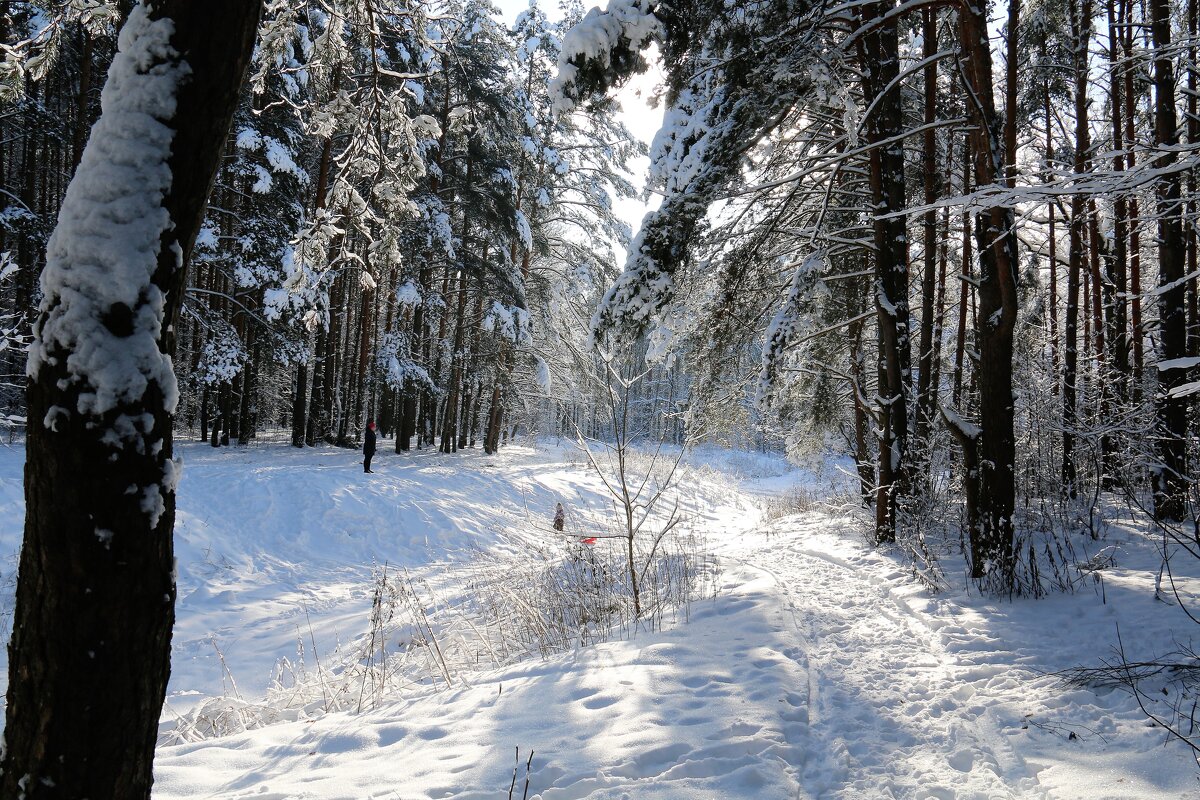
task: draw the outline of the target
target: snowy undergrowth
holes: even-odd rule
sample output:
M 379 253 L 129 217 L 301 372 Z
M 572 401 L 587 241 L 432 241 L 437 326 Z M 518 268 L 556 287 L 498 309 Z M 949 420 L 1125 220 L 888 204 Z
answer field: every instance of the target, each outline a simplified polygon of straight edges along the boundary
M 1200 797 L 1195 759 L 1151 715 L 1180 729 L 1194 730 L 1197 681 L 1186 671 L 1160 667 L 1167 661 L 1188 661 L 1199 629 L 1188 614 L 1200 599 L 1200 563 L 1115 495 L 1024 501 L 1017 510 L 1018 592 L 984 592 L 969 576 L 959 501 L 945 484 L 932 486 L 927 506 L 908 510 L 906 529 L 896 544 L 874 547 L 873 512 L 847 503 L 811 502 L 802 491 L 782 496 L 775 503 L 804 513 L 780 521 L 779 527 L 803 533 L 786 558 L 813 559 L 836 572 L 869 574 L 868 597 L 839 602 L 846 608 L 872 607 L 867 618 L 841 624 L 825 610 L 812 629 L 835 634 L 828 649 L 831 668 L 823 681 L 838 684 L 840 698 L 887 684 L 881 720 L 873 724 L 889 743 L 882 749 L 896 774 L 885 786 L 897 796 L 941 796 L 1090 798 L 1103 797 Z M 924 794 L 931 749 L 946 756 L 951 767 L 975 775 L 982 765 L 1004 781 L 979 793 Z M 847 659 L 846 624 L 876 642 L 875 651 L 862 661 Z M 891 654 L 881 632 L 898 624 L 918 647 Z M 870 774 L 884 768 L 850 758 L 855 773 Z M 1164 579 L 1164 552 L 1176 569 L 1173 588 Z M 966 749 L 962 748 L 964 717 L 974 720 Z M 838 531 L 820 522 L 833 514 L 845 521 Z M 859 780 L 855 783 L 867 797 L 880 790 Z M 897 759 L 913 768 L 907 779 Z M 931 734 L 926 717 L 939 719 Z M 1123 663 L 1133 664 L 1133 682 Z M 892 735 L 906 729 L 922 733 Z
M 322 658 L 315 644 L 298 631 L 294 655 L 279 659 L 265 696 L 255 700 L 242 696 L 231 673 L 222 695 L 211 697 L 163 726 L 162 743 L 180 744 L 338 712 L 361 713 L 398 700 L 417 688 L 468 685 L 480 670 L 501 667 L 658 630 L 686 619 L 695 603 L 715 596 L 720 569 L 701 538 L 693 534 L 671 536 L 650 554 L 644 545 L 638 545 L 639 563 L 647 563 L 641 586 L 642 614 L 635 615 L 621 543 L 612 541 L 581 544 L 574 538 L 546 545 L 527 544 L 519 553 L 473 553 L 468 559 L 440 566 L 436 590 L 429 579 L 416 579 L 409 570 L 380 565 L 374 570 L 370 616 L 362 622 L 365 632 Z M 588 529 L 584 534 L 606 533 Z

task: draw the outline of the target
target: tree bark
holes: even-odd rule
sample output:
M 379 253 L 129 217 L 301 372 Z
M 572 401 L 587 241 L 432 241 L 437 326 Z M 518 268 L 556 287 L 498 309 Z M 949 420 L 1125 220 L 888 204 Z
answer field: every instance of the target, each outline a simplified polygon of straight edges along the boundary
M 903 103 L 897 80 L 899 74 L 898 33 L 895 20 L 882 20 L 895 6 L 886 0 L 864 7 L 862 23 L 870 28 L 863 37 L 858 59 L 864 73 L 864 96 L 875 108 L 866 121 L 866 140 L 870 146 L 870 175 L 875 253 L 875 291 L 880 344 L 880 382 L 878 387 L 880 419 L 879 462 L 879 481 L 876 505 L 876 538 L 880 543 L 896 540 L 897 514 L 909 491 L 908 418 L 911 367 L 907 232 L 904 211 L 906 205 L 903 146 L 899 138 L 903 125 Z
M 1109 345 L 1108 360 L 1113 372 L 1110 398 L 1118 413 L 1122 413 L 1128 403 L 1130 379 L 1129 338 L 1126 302 L 1128 267 L 1128 230 L 1129 205 L 1125 196 L 1121 194 L 1114 199 L 1113 249 L 1109 274 L 1111 288 L 1107 311 L 1108 334 L 1106 338 Z M 1124 108 L 1124 87 L 1119 63 L 1120 45 L 1116 0 L 1108 0 L 1107 8 L 1109 52 L 1110 110 L 1114 157 L 1112 161 L 1114 172 L 1121 173 L 1125 167 L 1124 149 L 1126 145 L 1123 120 Z M 1112 488 L 1124 482 L 1124 473 L 1116 459 L 1119 442 L 1111 432 L 1111 426 L 1106 426 L 1102 450 L 1106 455 L 1103 480 L 1106 488 Z
M 971 240 L 972 232 L 972 220 L 970 212 L 964 212 L 962 222 L 961 270 L 959 284 L 959 314 L 957 324 L 952 396 L 953 406 L 961 408 L 964 375 L 968 312 L 972 294 L 973 280 L 973 261 Z M 968 138 L 964 141 L 963 154 L 963 162 L 962 191 L 964 195 L 970 191 L 971 183 L 971 163 L 970 143 Z
M 1158 388 L 1155 406 L 1158 462 L 1151 471 L 1155 518 L 1161 520 L 1179 520 L 1184 518 L 1187 503 L 1186 430 L 1187 400 L 1176 393 L 1186 380 L 1187 370 L 1171 363 L 1186 356 L 1186 337 L 1185 254 L 1182 226 L 1181 177 L 1169 168 L 1178 160 L 1174 148 L 1178 141 L 1175 101 L 1170 6 L 1168 0 L 1150 0 L 1152 38 L 1154 47 L 1155 141 L 1158 153 L 1153 166 L 1163 173 L 1157 183 L 1159 290 Z
M 1132 383 L 1132 389 L 1136 399 L 1140 394 L 1141 379 L 1144 369 L 1144 335 L 1141 311 L 1141 253 L 1138 196 L 1134 195 L 1129 198 L 1129 289 L 1134 379 Z M 1124 30 L 1122 54 L 1126 64 L 1124 73 L 1125 139 L 1128 146 L 1126 161 L 1129 170 L 1133 171 L 1136 166 L 1135 141 L 1136 109 L 1134 53 L 1134 30 L 1132 8 L 1132 0 L 1123 0 L 1121 5 Z
M 91 411 L 79 402 L 91 387 L 71 376 L 62 342 L 47 341 L 46 356 L 27 388 L 34 423 L 28 430 L 26 477 L 26 520 L 10 654 L 10 676 L 0 796 L 34 798 L 149 798 L 159 716 L 167 683 L 175 594 L 172 534 L 175 506 L 172 428 L 174 383 L 149 382 L 139 399 L 122 398 L 110 411 Z M 169 162 L 170 188 L 160 200 L 173 224 L 162 233 L 150 291 L 160 291 L 158 347 L 167 358 L 173 355 L 187 259 L 190 255 L 249 60 L 262 0 L 159 0 L 148 5 L 151 20 L 173 19 L 172 54 L 158 51 L 145 67 L 189 65 L 190 78 L 179 83 L 174 116 L 159 120 L 173 132 Z M 134 309 L 114 303 L 104 323 L 115 336 L 122 336 Z M 106 435 L 120 428 L 122 418 L 145 421 L 117 445 Z M 40 320 L 43 325 L 61 299 L 51 292 L 43 304 Z M 136 312 L 155 313 L 154 305 L 143 291 Z M 122 37 L 123 51 L 137 46 L 134 33 Z M 80 172 L 90 167 L 86 148 Z
M 323 337 L 318 334 L 313 352 L 313 375 L 312 398 L 308 403 L 308 382 L 309 362 L 307 352 L 297 366 L 296 391 L 293 401 L 292 442 L 294 447 L 313 446 L 316 440 L 315 429 L 311 415 L 317 413 L 323 402 L 321 387 L 321 362 Z M 332 141 L 330 137 L 324 137 L 318 171 L 318 179 L 314 196 L 314 210 L 318 212 L 327 208 L 327 199 L 332 153 Z M 335 90 L 340 82 L 340 64 L 335 66 L 332 84 Z
M 918 355 L 917 409 L 914 438 L 916 443 L 914 474 L 920 474 L 920 481 L 927 478 L 931 445 L 930 436 L 932 419 L 936 409 L 934 376 L 935 370 L 934 310 L 938 263 L 938 234 L 937 211 L 931 207 L 938 197 L 938 178 L 935 131 L 937 88 L 937 66 L 931 62 L 924 70 L 924 122 L 928 127 L 924 135 L 924 157 L 923 161 L 924 199 L 929 209 L 924 213 L 923 228 L 924 272 L 922 278 L 922 311 Z M 935 12 L 927 8 L 923 13 L 923 26 L 924 58 L 930 58 L 937 53 L 937 33 Z
M 980 264 L 976 333 L 980 356 L 978 371 L 980 432 L 978 458 L 979 541 L 990 572 L 1002 584 L 995 588 L 1011 588 L 1014 571 L 1014 542 L 1015 472 L 1014 398 L 1012 377 L 1013 337 L 1017 311 L 1016 239 L 1012 206 L 994 205 L 978 212 L 975 228 Z M 1003 179 L 998 119 L 994 108 L 991 55 L 988 42 L 986 6 L 974 0 L 959 9 L 961 52 L 965 55 L 964 86 L 972 100 L 968 104 L 973 125 L 969 134 L 976 186 L 989 186 Z
M 1198 264 L 1198 244 L 1195 226 L 1197 218 L 1197 205 L 1196 198 L 1197 182 L 1196 169 L 1188 170 L 1187 187 L 1188 202 L 1184 229 L 1187 246 L 1186 270 L 1188 275 L 1186 288 L 1187 300 L 1187 317 L 1186 352 L 1188 357 L 1194 358 L 1200 355 L 1200 285 L 1197 278 Z M 1200 118 L 1197 107 L 1198 73 L 1196 65 L 1197 51 L 1196 44 L 1200 29 L 1200 14 L 1197 7 L 1197 0 L 1187 0 L 1187 17 L 1189 46 L 1186 60 L 1187 70 L 1186 110 L 1188 143 L 1193 145 L 1200 141 Z M 1200 371 L 1194 368 L 1189 371 L 1188 382 L 1196 379 Z M 1200 416 L 1195 416 L 1195 422 L 1200 425 Z
M 1073 498 L 1077 495 L 1077 473 L 1074 448 L 1075 436 L 1078 429 L 1078 337 L 1081 272 L 1086 255 L 1084 248 L 1086 217 L 1086 200 L 1083 194 L 1076 192 L 1071 195 L 1071 217 L 1068 231 L 1069 243 L 1067 290 L 1064 327 L 1063 410 L 1062 459 L 1061 478 L 1064 495 Z M 1088 49 L 1091 27 L 1091 0 L 1073 0 L 1069 4 L 1073 41 L 1074 97 L 1076 125 L 1075 136 L 1074 174 L 1079 177 L 1088 171 L 1088 156 L 1090 149 L 1090 134 L 1088 126 Z
M 297 369 L 292 407 L 292 436 L 291 441 L 293 446 L 302 448 L 305 444 L 305 429 L 307 401 L 307 383 L 308 365 L 304 360 L 297 365 Z
M 1048 235 L 1049 279 L 1047 303 L 1048 313 L 1050 356 L 1051 373 L 1057 376 L 1059 367 L 1057 293 L 1058 295 L 1058 243 L 1056 225 L 1056 201 L 1052 199 L 1048 204 Z M 1048 180 L 1052 169 L 1051 164 L 1053 151 L 1052 124 L 1049 78 L 1043 80 L 1043 95 L 1046 130 L 1045 149 L 1045 164 Z

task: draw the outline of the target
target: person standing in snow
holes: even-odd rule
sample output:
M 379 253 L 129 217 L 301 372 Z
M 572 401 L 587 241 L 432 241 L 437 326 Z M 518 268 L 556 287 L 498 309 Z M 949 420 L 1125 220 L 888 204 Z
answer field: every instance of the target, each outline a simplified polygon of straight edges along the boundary
M 560 532 L 564 530 L 565 518 L 565 512 L 561 503 L 557 503 L 553 523 L 554 529 Z
M 375 421 L 369 420 L 365 434 L 363 450 L 364 456 L 364 473 L 372 473 L 371 466 L 371 461 L 376 449 L 376 442 Z

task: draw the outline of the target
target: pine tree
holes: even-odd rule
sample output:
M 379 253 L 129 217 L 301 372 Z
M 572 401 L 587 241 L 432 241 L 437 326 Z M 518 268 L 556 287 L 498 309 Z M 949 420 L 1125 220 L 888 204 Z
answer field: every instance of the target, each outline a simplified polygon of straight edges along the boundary
M 177 468 L 172 460 L 172 423 L 179 392 L 171 367 L 184 275 L 251 52 L 261 4 L 240 0 L 204 5 L 166 0 L 136 7 L 122 29 L 121 46 L 105 85 L 100 121 L 83 154 L 50 244 L 42 285 L 44 293 L 30 356 L 29 407 L 37 419 L 28 432 L 25 528 L 12 641 L 1 794 L 14 797 L 149 797 L 158 720 L 166 689 L 175 595 L 172 536 Z

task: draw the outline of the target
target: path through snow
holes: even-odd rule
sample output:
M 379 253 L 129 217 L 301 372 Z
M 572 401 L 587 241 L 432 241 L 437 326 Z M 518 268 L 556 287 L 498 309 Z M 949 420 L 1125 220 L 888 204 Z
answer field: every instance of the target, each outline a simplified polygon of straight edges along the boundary
M 1149 727 L 1128 696 L 1111 690 L 1103 695 L 1064 687 L 1049 672 L 1096 660 L 1111 632 L 1112 609 L 1087 595 L 998 604 L 966 597 L 930 598 L 895 563 L 847 535 L 845 525 L 816 513 L 780 522 L 773 536 L 746 538 L 726 555 L 770 577 L 780 600 L 789 611 L 798 645 L 791 651 L 806 676 L 807 726 L 794 728 L 793 745 L 807 755 L 800 776 L 800 797 L 884 797 L 951 800 L 997 800 L 1001 798 L 1200 798 L 1192 760 L 1160 730 Z M 1165 613 L 1145 602 L 1143 612 Z
M 808 728 L 798 732 L 800 749 L 811 754 L 800 776 L 805 795 L 813 797 L 852 797 L 884 796 L 970 800 L 1043 796 L 1024 763 L 1007 744 L 1002 721 L 988 709 L 986 684 L 1006 672 L 1006 666 L 988 667 L 973 658 L 966 662 L 948 649 L 940 635 L 889 593 L 890 585 L 836 554 L 837 536 L 822 531 L 829 521 L 820 519 L 790 525 L 789 534 L 743 555 L 748 564 L 771 576 L 792 619 L 799 644 L 795 651 L 805 668 Z

